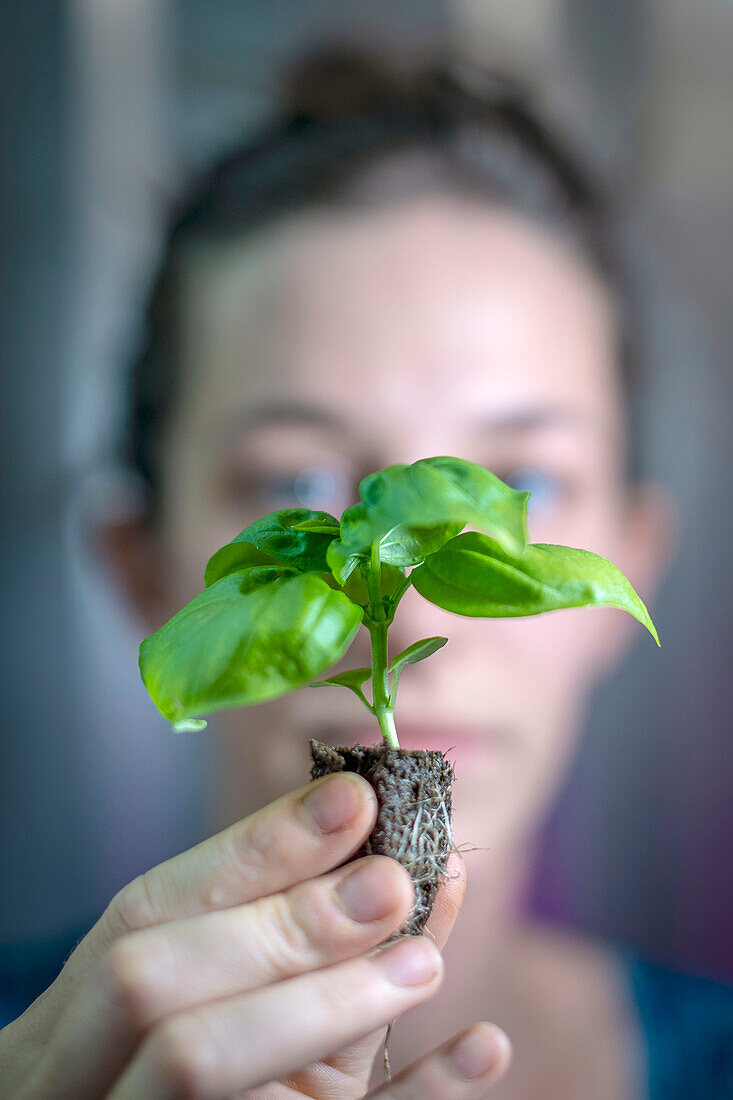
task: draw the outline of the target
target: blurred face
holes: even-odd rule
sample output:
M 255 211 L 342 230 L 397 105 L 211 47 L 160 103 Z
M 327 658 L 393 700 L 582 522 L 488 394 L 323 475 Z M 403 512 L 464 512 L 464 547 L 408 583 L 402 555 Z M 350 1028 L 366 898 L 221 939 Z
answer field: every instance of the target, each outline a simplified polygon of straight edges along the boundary
M 532 490 L 529 520 L 530 541 L 566 543 L 604 553 L 644 589 L 634 552 L 623 466 L 623 439 L 612 311 L 607 293 L 585 264 L 540 229 L 508 213 L 437 197 L 376 212 L 301 216 L 256 239 L 190 253 L 180 268 L 184 386 L 165 447 L 163 507 L 159 532 L 170 614 L 201 589 L 204 563 L 212 552 L 263 513 L 297 504 L 339 513 L 356 499 L 358 478 L 383 466 L 445 453 L 483 464 L 514 486 Z M 450 642 L 437 656 L 407 670 L 401 682 L 396 718 L 402 746 L 448 749 L 456 765 L 456 838 L 482 847 L 523 843 L 537 824 L 568 760 L 589 688 L 614 655 L 628 627 L 619 611 L 576 610 L 517 620 L 475 620 L 447 614 L 408 591 L 391 632 L 394 652 L 422 636 L 445 633 Z M 379 729 L 349 692 L 303 690 L 272 703 L 224 713 L 212 722 L 212 734 L 228 761 L 222 772 L 222 795 L 232 815 L 305 780 L 308 736 L 341 744 L 376 741 Z M 342 667 L 370 663 L 365 631 Z

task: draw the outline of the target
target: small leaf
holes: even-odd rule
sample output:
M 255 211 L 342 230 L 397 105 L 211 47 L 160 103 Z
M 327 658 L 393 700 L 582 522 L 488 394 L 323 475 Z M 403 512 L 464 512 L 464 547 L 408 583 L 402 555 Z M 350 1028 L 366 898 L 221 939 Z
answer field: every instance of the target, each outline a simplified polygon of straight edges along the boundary
M 178 721 L 173 724 L 173 732 L 178 733 L 195 732 L 207 727 L 207 721 L 203 719 L 191 718 Z
M 372 669 L 368 668 L 359 668 L 345 671 L 327 679 L 311 682 L 309 686 L 313 688 L 323 686 L 340 686 L 351 690 L 363 702 L 369 705 L 362 691 L 362 685 L 372 676 Z
M 334 590 L 320 576 L 282 567 L 259 566 L 233 573 L 210 585 L 140 645 L 140 671 L 146 687 L 162 715 L 176 723 L 202 713 L 272 699 L 305 684 L 341 659 L 357 632 L 364 613 L 341 592 Z
M 277 564 L 286 565 L 303 572 L 328 573 L 330 568 L 326 560 L 326 551 L 330 543 L 339 533 L 339 521 L 326 512 L 295 508 L 273 512 L 245 528 L 234 540 L 222 547 L 210 558 L 205 570 L 204 580 L 207 587 L 231 573 L 254 565 Z
M 416 642 L 409 646 L 394 658 L 388 671 L 395 672 L 402 669 L 406 665 L 420 662 L 433 654 L 447 643 L 448 638 L 440 636 L 434 636 Z
M 418 592 L 431 602 L 449 611 L 468 616 L 503 617 L 532 615 L 557 609 L 586 606 L 613 606 L 627 611 L 646 627 L 659 645 L 657 633 L 645 605 L 622 573 L 606 559 L 589 551 L 563 546 L 540 544 L 528 545 L 523 554 L 515 557 L 505 552 L 496 540 L 477 532 L 466 532 L 453 539 L 410 574 L 411 581 Z
M 371 677 L 372 671 L 370 667 L 364 667 L 345 671 L 323 680 L 311 682 L 309 686 L 313 687 L 326 686 L 342 686 L 352 688 L 361 688 L 364 683 Z
M 437 457 L 418 461 L 410 465 L 394 465 L 364 478 L 359 484 L 360 502 L 345 511 L 341 518 L 340 537 L 329 545 L 326 556 L 329 566 L 338 582 L 343 584 L 360 561 L 368 559 L 373 545 L 377 544 L 380 561 L 403 568 L 416 565 L 435 552 L 469 524 L 491 533 L 509 552 L 518 553 L 526 546 L 525 515 L 528 494 L 512 489 L 484 467 L 457 458 Z
M 293 524 L 293 530 L 300 531 L 308 531 L 312 533 L 327 534 L 335 537 L 339 535 L 340 530 L 338 523 L 332 524 L 326 524 L 322 523 L 317 520 L 307 520 L 299 523 Z

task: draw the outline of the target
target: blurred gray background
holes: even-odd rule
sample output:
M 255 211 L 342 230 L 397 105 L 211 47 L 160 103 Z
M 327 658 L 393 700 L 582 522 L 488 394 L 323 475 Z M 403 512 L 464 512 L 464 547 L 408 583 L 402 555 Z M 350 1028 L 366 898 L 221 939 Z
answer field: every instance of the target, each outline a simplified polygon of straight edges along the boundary
M 5 140 L 1 183 L 3 536 L 2 542 L 3 676 L 0 734 L 0 944 L 13 944 L 62 935 L 91 921 L 113 891 L 137 872 L 204 836 L 212 790 L 204 740 L 170 737 L 140 684 L 136 666 L 139 634 L 90 555 L 84 532 L 93 511 L 125 508 L 130 490 L 109 466 L 120 414 L 120 384 L 167 205 L 191 170 L 256 125 L 270 111 L 279 68 L 289 55 L 325 38 L 399 45 L 416 53 L 437 43 L 473 60 L 494 63 L 532 81 L 550 113 L 569 126 L 623 191 L 641 301 L 647 308 L 642 406 L 645 468 L 677 496 L 680 510 L 680 553 L 655 611 L 664 650 L 643 647 L 599 695 L 582 752 L 547 831 L 531 902 L 546 914 L 614 937 L 680 967 L 733 978 L 733 804 L 730 544 L 731 329 L 733 10 L 728 0 L 426 0 L 263 3 L 244 0 L 26 0 L 0 5 L 0 129 Z

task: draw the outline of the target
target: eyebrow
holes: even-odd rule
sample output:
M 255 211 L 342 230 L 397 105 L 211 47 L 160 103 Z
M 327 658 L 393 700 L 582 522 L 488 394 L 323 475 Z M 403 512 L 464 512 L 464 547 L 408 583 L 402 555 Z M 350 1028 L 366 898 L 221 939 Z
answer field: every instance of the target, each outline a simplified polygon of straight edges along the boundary
M 306 426 L 353 437 L 356 430 L 347 420 L 335 412 L 319 405 L 299 400 L 291 400 L 261 404 L 252 408 L 240 411 L 217 427 L 217 434 L 223 451 L 243 432 L 285 425 Z M 587 426 L 586 419 L 571 411 L 560 407 L 537 406 L 533 407 L 511 409 L 479 417 L 473 426 L 478 434 L 523 435 L 557 427 L 583 428 Z
M 348 434 L 350 425 L 335 413 L 321 405 L 315 405 L 300 399 L 285 401 L 278 400 L 241 410 L 214 425 L 214 433 L 219 442 L 219 453 L 226 452 L 244 433 L 262 430 L 266 428 L 287 426 L 316 428 L 340 434 Z
M 349 431 L 349 426 L 345 420 L 332 411 L 321 406 L 298 400 L 263 404 L 241 411 L 226 420 L 216 427 L 224 446 L 233 440 L 243 431 L 256 430 L 270 426 L 291 425 L 309 426 L 344 433 Z
M 525 434 L 550 428 L 560 427 L 583 428 L 588 426 L 587 419 L 568 409 L 557 407 L 538 406 L 534 407 L 514 409 L 497 413 L 493 413 L 479 419 L 477 425 L 479 431 L 507 434 Z

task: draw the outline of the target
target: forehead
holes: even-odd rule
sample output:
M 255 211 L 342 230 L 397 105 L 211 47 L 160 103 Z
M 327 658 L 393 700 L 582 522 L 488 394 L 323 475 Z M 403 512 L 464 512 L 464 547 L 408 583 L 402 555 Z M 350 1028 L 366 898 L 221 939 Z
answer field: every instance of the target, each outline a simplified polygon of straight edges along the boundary
M 425 200 L 378 211 L 300 215 L 252 238 L 190 249 L 179 266 L 179 294 L 186 396 L 183 411 L 203 428 L 237 409 L 300 398 L 361 418 L 379 416 L 380 423 L 397 431 L 406 407 L 427 421 L 461 416 L 479 400 L 500 414 L 503 406 L 547 403 L 598 419 L 610 414 L 616 402 L 617 375 L 613 311 L 608 293 L 584 261 L 545 231 L 505 211 L 448 199 Z

